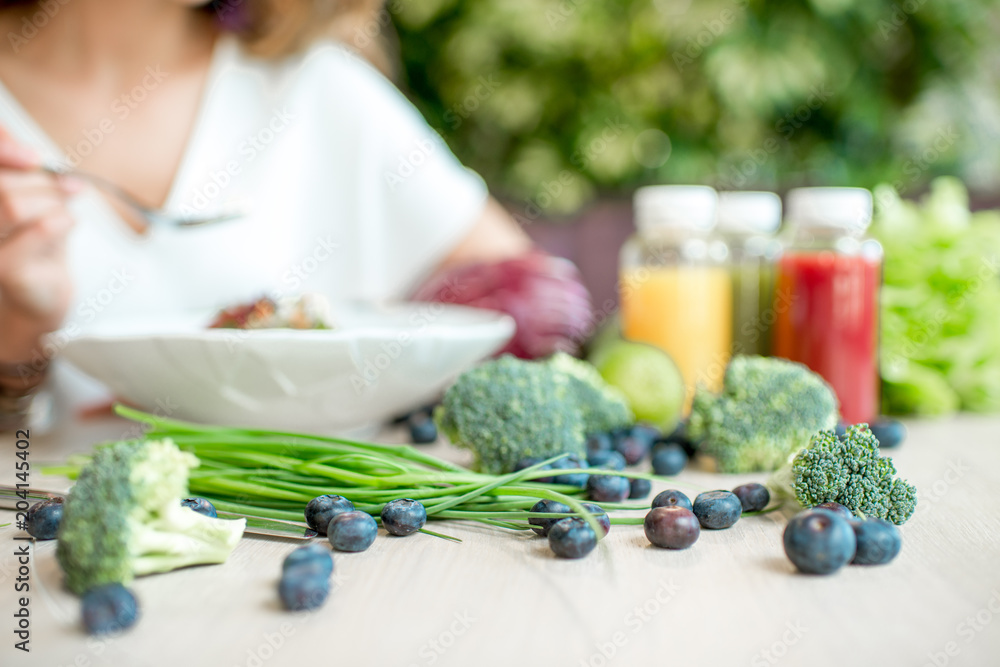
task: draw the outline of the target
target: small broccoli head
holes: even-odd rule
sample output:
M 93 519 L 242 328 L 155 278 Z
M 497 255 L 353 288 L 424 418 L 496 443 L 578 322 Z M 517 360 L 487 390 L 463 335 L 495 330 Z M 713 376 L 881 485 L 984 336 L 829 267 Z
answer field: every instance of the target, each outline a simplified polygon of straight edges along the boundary
M 842 503 L 860 517 L 879 517 L 900 525 L 911 517 L 916 505 L 916 490 L 912 485 L 896 477 L 896 470 L 891 458 L 880 456 L 878 440 L 864 423 L 849 427 L 845 435 L 839 437 L 832 431 L 824 431 L 814 436 L 808 446 L 796 455 L 789 467 L 790 475 L 785 479 L 791 486 L 791 493 L 800 505 L 807 508 L 826 502 Z
M 90 463 L 83 468 L 66 502 L 58 538 L 57 557 L 65 574 L 67 587 L 78 594 L 107 583 L 128 583 L 136 575 L 167 571 L 188 565 L 224 562 L 242 535 L 246 520 L 225 520 L 204 516 L 180 505 L 187 492 L 188 471 L 199 463 L 193 455 L 181 451 L 169 440 L 120 442 L 98 449 Z
M 700 443 L 700 449 L 714 458 L 720 472 L 735 473 L 774 470 L 786 463 L 790 456 L 804 447 L 816 432 L 834 427 L 838 418 L 838 405 L 834 392 L 822 378 L 803 365 L 782 359 L 753 356 L 735 356 L 725 372 L 722 394 L 716 395 L 700 387 L 695 394 L 687 427 L 688 436 Z
M 566 375 L 569 381 L 571 393 L 581 412 L 586 433 L 602 433 L 633 424 L 634 417 L 624 394 L 618 389 L 607 383 L 592 364 L 559 351 L 546 361 L 552 368 Z
M 809 445 L 795 456 L 792 465 L 795 496 L 801 505 L 808 508 L 826 502 L 837 502 L 844 494 L 848 480 L 844 463 L 841 459 L 841 453 L 845 447 L 834 431 L 822 431 L 813 437 Z
M 529 457 L 546 458 L 563 453 L 584 454 L 584 425 L 580 410 L 573 399 L 569 380 L 565 374 L 553 372 L 547 364 L 520 360 L 508 354 L 465 372 L 447 391 L 435 415 L 440 429 L 454 444 L 471 450 L 476 454 L 479 470 L 494 474 L 509 472 L 520 459 Z

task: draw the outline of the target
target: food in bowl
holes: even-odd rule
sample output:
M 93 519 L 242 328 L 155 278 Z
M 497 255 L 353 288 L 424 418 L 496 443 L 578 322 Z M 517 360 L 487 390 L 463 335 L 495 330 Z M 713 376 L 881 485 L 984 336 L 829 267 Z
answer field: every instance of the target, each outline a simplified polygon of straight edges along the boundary
M 280 328 L 322 330 L 336 329 L 329 302 L 322 295 L 309 293 L 298 296 L 282 297 L 275 299 L 265 296 L 250 302 L 227 307 L 218 313 L 208 328 L 241 329 L 273 329 Z

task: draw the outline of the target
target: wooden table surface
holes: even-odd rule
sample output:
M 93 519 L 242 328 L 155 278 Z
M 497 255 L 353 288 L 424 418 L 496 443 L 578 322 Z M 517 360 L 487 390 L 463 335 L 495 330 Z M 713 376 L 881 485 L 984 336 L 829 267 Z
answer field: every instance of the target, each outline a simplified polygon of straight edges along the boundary
M 692 549 L 676 552 L 650 547 L 640 526 L 617 526 L 592 554 L 578 562 L 553 558 L 545 540 L 461 523 L 436 524 L 440 530 L 464 539 L 461 545 L 420 534 L 401 539 L 380 535 L 371 549 L 361 554 L 335 554 L 335 587 L 325 606 L 314 614 L 282 611 L 275 591 L 282 559 L 295 545 L 278 539 L 245 538 L 227 563 L 141 578 L 133 584 L 142 608 L 142 621 L 123 636 L 89 639 L 79 627 L 79 601 L 61 588 L 54 541 L 34 544 L 30 578 L 31 653 L 13 649 L 16 565 L 13 553 L 15 526 L 0 529 L 5 545 L 0 563 L 0 664 L 60 667 L 175 665 L 260 667 L 267 665 L 421 666 L 426 665 L 548 665 L 569 667 L 637 664 L 731 666 L 803 665 L 976 666 L 1000 665 L 1000 419 L 964 416 L 949 420 L 909 423 L 910 437 L 894 455 L 900 473 L 918 486 L 919 504 L 915 516 L 902 528 L 903 550 L 888 567 L 848 567 L 829 577 L 797 575 L 782 551 L 781 536 L 786 518 L 779 513 L 743 519 L 728 531 L 704 531 Z M 78 425 L 31 440 L 31 462 L 54 461 L 122 431 L 123 424 L 110 420 Z M 671 485 L 689 491 L 731 487 L 764 475 L 726 476 L 688 469 Z M 3 434 L 2 483 L 13 479 L 13 435 Z M 44 488 L 66 489 L 66 480 L 42 477 L 36 469 L 31 484 Z M 461 454 L 442 444 L 433 450 L 461 460 Z M 0 511 L 0 524 L 12 520 L 12 513 Z

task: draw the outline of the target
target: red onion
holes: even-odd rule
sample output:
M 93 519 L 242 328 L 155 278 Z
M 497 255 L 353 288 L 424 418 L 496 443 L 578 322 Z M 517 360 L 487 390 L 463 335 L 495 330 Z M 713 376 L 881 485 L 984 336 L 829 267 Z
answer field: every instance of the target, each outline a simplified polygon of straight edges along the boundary
M 514 337 L 499 354 L 508 353 L 527 359 L 545 357 L 557 351 L 575 353 L 591 331 L 592 313 L 589 292 L 583 284 L 579 272 L 570 261 L 537 251 L 524 256 L 499 262 L 469 265 L 438 274 L 416 292 L 414 300 L 457 304 L 500 311 L 508 314 L 515 320 L 517 327 Z

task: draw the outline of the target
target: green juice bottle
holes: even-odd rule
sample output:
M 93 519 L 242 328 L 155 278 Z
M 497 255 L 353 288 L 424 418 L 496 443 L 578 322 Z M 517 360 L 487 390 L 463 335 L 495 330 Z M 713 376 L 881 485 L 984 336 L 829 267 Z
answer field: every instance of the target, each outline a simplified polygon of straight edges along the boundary
M 774 302 L 774 264 L 780 254 L 780 244 L 775 236 L 781 220 L 781 199 L 773 192 L 723 192 L 719 194 L 716 230 L 725 240 L 730 250 L 728 266 L 732 282 L 732 354 L 766 355 L 770 353 L 771 328 L 777 317 Z

